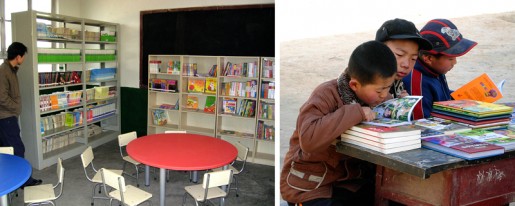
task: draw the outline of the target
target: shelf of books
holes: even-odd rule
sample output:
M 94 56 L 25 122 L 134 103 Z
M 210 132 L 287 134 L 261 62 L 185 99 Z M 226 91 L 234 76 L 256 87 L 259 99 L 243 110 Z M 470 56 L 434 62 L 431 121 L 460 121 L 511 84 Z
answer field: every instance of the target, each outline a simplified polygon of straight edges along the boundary
M 26 157 L 31 163 L 34 168 L 42 169 L 56 163 L 58 157 L 67 158 L 77 156 L 88 146 L 96 147 L 116 138 L 120 132 L 119 101 L 119 77 L 116 36 L 118 29 L 118 24 L 61 15 L 50 14 L 34 11 L 13 13 L 13 41 L 21 42 L 28 47 L 28 52 L 25 56 L 25 61 L 18 73 L 22 98 L 23 111 L 20 117 L 21 129 L 21 135 L 26 147 Z
M 274 85 L 273 68 L 273 58 L 222 56 L 191 56 L 169 55 L 149 55 L 149 93 L 148 134 L 161 133 L 168 130 L 184 130 L 190 133 L 196 133 L 221 138 L 233 143 L 238 141 L 250 148 L 250 159 L 260 163 L 274 165 L 274 142 L 273 138 L 274 126 L 274 106 L 273 89 Z M 265 98 L 259 96 L 265 89 L 267 93 Z M 262 62 L 267 64 L 265 68 L 261 68 Z M 268 74 L 260 75 L 262 70 Z M 178 89 L 160 89 L 171 87 Z M 257 129 L 260 125 L 262 129 Z

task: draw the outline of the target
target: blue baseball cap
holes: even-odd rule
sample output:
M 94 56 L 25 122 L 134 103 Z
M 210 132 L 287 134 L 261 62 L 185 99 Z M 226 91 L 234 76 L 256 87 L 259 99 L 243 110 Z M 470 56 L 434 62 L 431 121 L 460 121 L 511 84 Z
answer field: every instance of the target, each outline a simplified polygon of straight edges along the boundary
M 442 54 L 448 56 L 456 57 L 461 56 L 465 54 L 478 44 L 478 43 L 468 39 L 463 38 L 457 27 L 450 21 L 446 19 L 433 19 L 426 24 L 420 31 L 421 35 L 432 43 L 433 49 L 428 51 L 434 54 Z

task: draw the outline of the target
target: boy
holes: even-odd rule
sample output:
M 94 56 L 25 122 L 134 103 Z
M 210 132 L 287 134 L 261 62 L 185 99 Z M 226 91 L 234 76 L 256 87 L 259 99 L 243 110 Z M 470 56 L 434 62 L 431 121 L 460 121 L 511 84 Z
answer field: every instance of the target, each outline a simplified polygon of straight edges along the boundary
M 376 32 L 376 40 L 384 43 L 392 50 L 395 55 L 397 63 L 397 71 L 394 83 L 390 90 L 390 94 L 395 98 L 403 97 L 408 95 L 403 85 L 402 79 L 409 74 L 410 74 L 414 67 L 415 62 L 418 56 L 419 50 L 432 50 L 432 44 L 427 40 L 422 37 L 418 30 L 412 22 L 402 19 L 397 18 L 395 19 L 386 21 Z
M 301 106 L 294 133 L 290 139 L 290 147 L 285 157 L 280 180 L 281 196 L 291 205 L 337 205 L 342 203 L 336 201 L 335 197 L 343 199 L 353 196 L 366 195 L 361 198 L 360 202 L 364 201 L 373 202 L 373 185 L 371 180 L 354 194 L 348 190 L 341 191 L 346 194 L 335 194 L 337 189 L 332 187 L 337 184 L 341 187 L 358 190 L 359 186 L 351 188 L 346 183 L 355 182 L 362 182 L 366 172 L 360 169 L 367 163 L 336 152 L 333 144 L 343 132 L 362 121 L 375 119 L 375 114 L 370 108 L 382 102 L 389 96 L 388 92 L 394 80 L 394 76 L 397 69 L 395 57 L 392 51 L 383 43 L 376 41 L 369 41 L 358 46 L 351 55 L 347 69 L 338 78 L 323 83 L 315 88 L 308 100 Z M 345 203 L 350 204 L 348 198 Z M 368 190 L 364 189 L 368 186 Z
M 451 100 L 450 91 L 447 83 L 445 74 L 452 69 L 457 62 L 456 58 L 465 54 L 478 44 L 473 41 L 464 38 L 455 25 L 451 21 L 444 19 L 435 19 L 428 22 L 421 30 L 421 35 L 433 44 L 433 50 L 421 50 L 419 56 L 412 73 L 403 79 L 407 92 L 412 95 L 419 95 L 423 96 L 422 100 L 418 103 L 413 111 L 414 119 L 428 118 L 432 110 L 432 103 L 438 101 L 446 101 Z

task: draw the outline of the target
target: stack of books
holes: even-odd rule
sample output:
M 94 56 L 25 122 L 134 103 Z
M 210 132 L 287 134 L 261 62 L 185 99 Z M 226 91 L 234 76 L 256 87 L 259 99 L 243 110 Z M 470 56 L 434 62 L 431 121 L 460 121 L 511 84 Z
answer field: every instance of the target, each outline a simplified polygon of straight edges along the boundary
M 506 127 L 510 122 L 511 115 L 514 108 L 503 105 L 472 100 L 452 100 L 450 101 L 433 102 L 433 112 L 430 112 L 432 116 L 444 119 L 451 120 L 462 123 L 471 128 L 483 128 L 496 126 L 497 127 L 502 126 Z
M 473 139 L 481 142 L 485 142 L 499 146 L 504 147 L 504 149 L 508 151 L 513 150 L 515 150 L 515 138 L 512 130 L 505 129 L 499 130 L 492 130 L 494 131 L 479 129 L 469 131 L 456 133 L 456 135 L 464 137 Z
M 387 154 L 421 148 L 421 130 L 417 129 L 411 125 L 404 126 L 390 127 L 378 126 L 363 124 L 359 124 L 352 127 L 341 135 L 341 141 L 356 145 L 382 153 Z

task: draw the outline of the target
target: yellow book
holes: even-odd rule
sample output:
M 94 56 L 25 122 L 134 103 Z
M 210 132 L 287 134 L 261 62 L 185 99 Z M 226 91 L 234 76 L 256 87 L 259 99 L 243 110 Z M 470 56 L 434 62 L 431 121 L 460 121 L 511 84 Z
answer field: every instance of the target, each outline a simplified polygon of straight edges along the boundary
M 212 94 L 216 94 L 217 82 L 217 78 L 206 78 L 205 87 L 205 93 Z
M 501 91 L 486 73 L 482 74 L 473 80 L 464 85 L 452 93 L 451 92 L 451 96 L 456 100 L 461 100 L 466 99 L 479 101 L 492 103 L 502 98 L 503 97 Z

